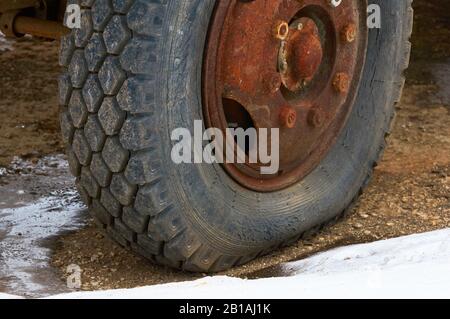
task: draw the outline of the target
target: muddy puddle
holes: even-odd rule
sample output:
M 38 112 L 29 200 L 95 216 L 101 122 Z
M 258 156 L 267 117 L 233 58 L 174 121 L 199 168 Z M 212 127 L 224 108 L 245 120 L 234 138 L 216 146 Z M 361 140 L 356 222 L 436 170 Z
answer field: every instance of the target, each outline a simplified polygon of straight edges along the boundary
M 85 223 L 85 214 L 84 209 L 73 186 L 73 178 L 68 174 L 67 163 L 63 156 L 53 156 L 44 158 L 34 163 L 15 158 L 9 168 L 0 168 L 0 291 L 13 294 L 34 297 L 68 291 L 54 269 L 49 266 L 50 254 L 54 246 L 56 236 L 82 227 Z

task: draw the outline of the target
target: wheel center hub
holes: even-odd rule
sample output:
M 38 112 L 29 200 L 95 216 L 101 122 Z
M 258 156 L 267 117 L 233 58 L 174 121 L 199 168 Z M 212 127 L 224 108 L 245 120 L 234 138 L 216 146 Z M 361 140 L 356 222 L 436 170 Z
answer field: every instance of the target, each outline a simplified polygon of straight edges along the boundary
M 282 41 L 279 56 L 279 69 L 284 86 L 291 91 L 295 92 L 301 89 L 311 82 L 318 70 L 321 64 L 323 56 L 323 51 L 318 28 L 314 21 L 309 18 L 303 17 L 293 22 L 289 27 L 289 31 L 286 40 Z

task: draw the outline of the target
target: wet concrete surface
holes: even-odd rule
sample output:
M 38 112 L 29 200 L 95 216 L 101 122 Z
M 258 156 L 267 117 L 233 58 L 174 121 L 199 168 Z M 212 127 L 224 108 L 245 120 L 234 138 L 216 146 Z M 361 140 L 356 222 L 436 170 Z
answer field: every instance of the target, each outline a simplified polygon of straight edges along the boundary
M 56 236 L 81 227 L 85 224 L 85 212 L 74 187 L 74 181 L 68 172 L 67 163 L 62 155 L 44 158 L 34 163 L 16 158 L 8 169 L 0 168 L 0 292 L 33 297 L 43 296 L 57 292 L 64 292 L 68 291 L 55 270 L 49 265 L 50 253 L 54 246 Z

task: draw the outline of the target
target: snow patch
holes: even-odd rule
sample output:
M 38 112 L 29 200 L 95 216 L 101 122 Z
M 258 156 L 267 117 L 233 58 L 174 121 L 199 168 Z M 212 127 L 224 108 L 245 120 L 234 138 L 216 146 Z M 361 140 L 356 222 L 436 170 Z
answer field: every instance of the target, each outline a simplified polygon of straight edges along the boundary
M 11 299 L 23 299 L 23 297 L 15 296 L 13 295 L 0 293 L 0 300 Z
M 56 235 L 63 231 L 68 231 L 81 227 L 80 221 L 76 219 L 83 207 L 77 199 L 77 195 L 74 191 L 63 198 L 56 196 L 47 197 L 22 207 L 0 210 L 0 260 L 0 277 L 6 278 L 9 290 L 14 292 L 29 295 L 38 294 L 42 291 L 48 291 L 49 282 L 39 283 L 34 277 L 37 268 L 42 272 L 51 272 L 49 265 L 49 256 L 50 248 L 44 246 L 44 240 Z M 56 277 L 53 275 L 48 278 Z
M 5 37 L 3 33 L 1 31 L 0 34 L 0 52 L 11 51 L 13 48 L 11 43 L 12 42 L 5 38 Z
M 450 229 L 366 244 L 344 247 L 323 253 L 304 260 L 280 265 L 287 272 L 292 276 L 285 277 L 248 280 L 226 277 L 210 277 L 191 282 L 174 283 L 133 289 L 89 292 L 79 292 L 54 296 L 50 298 L 82 299 L 89 298 L 185 299 L 206 299 L 229 298 L 237 299 L 254 298 L 287 298 L 298 299 L 323 298 L 450 298 Z

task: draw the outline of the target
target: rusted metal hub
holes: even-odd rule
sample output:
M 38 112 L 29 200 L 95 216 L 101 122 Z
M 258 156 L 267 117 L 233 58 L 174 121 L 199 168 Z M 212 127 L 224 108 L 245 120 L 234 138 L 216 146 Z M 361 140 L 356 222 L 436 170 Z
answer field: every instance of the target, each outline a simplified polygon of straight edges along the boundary
M 312 79 L 318 70 L 322 61 L 323 53 L 318 27 L 312 19 L 304 17 L 295 21 L 291 24 L 286 40 L 282 41 L 279 56 L 279 70 L 281 74 L 282 81 L 285 87 L 294 92 L 299 90 L 306 86 Z
M 330 0 L 271 0 L 243 1 L 218 1 L 210 28 L 205 58 L 203 81 L 204 113 L 207 125 L 224 130 L 231 126 L 280 129 L 280 172 L 275 175 L 260 175 L 261 164 L 224 164 L 226 171 L 239 183 L 251 189 L 264 192 L 274 191 L 287 187 L 300 180 L 319 164 L 335 142 L 352 108 L 365 60 L 367 41 L 366 13 L 367 1 L 348 0 L 335 7 L 330 4 Z

